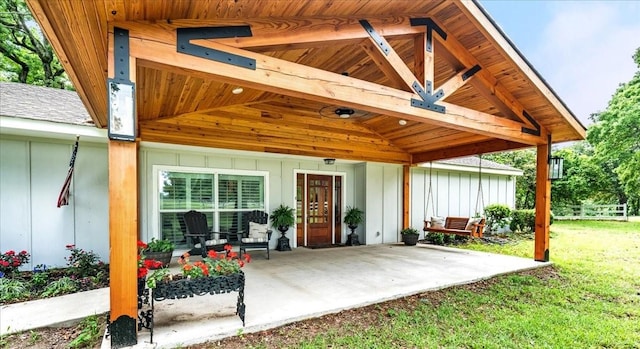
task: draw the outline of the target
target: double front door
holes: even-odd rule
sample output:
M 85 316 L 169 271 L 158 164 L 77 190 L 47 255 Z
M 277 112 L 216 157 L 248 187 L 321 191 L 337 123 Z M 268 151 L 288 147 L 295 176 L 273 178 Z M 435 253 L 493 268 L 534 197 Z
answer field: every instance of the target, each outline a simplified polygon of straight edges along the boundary
M 296 193 L 297 207 L 297 246 L 315 246 L 341 243 L 342 176 L 310 174 L 299 173 L 297 176 L 297 189 Z

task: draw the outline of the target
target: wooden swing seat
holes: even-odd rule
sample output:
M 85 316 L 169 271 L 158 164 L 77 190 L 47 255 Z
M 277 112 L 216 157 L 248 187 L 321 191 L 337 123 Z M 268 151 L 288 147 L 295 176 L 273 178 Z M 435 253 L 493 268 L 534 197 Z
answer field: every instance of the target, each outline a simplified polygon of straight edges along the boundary
M 445 221 L 444 228 L 430 227 L 431 221 L 425 220 L 423 230 L 426 232 L 430 232 L 450 234 L 482 238 L 485 223 L 485 219 L 483 218 L 477 223 L 473 223 L 469 229 L 467 229 L 467 223 L 469 222 L 469 218 L 463 217 L 446 217 Z

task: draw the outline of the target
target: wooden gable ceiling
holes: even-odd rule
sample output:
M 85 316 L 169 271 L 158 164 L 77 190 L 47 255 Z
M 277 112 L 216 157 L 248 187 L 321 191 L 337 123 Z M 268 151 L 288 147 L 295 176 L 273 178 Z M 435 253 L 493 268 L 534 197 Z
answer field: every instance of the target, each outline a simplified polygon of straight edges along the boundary
M 506 40 L 475 2 L 366 0 L 360 1 L 219 0 L 215 1 L 120 1 L 28 0 L 29 6 L 56 50 L 96 124 L 105 128 L 107 121 L 106 79 L 113 51 L 109 51 L 114 26 L 129 31 L 136 91 L 140 139 L 146 141 L 346 159 L 411 164 L 437 159 L 518 148 L 546 143 L 549 134 L 554 142 L 583 139 L 586 131 L 559 99 Z M 177 28 L 250 26 L 251 36 L 190 41 L 196 45 L 255 59 L 256 69 L 248 69 L 176 52 Z M 411 100 L 421 98 L 412 84 L 415 80 L 425 89 L 425 80 L 433 81 L 434 92 L 442 88 L 446 95 L 435 104 L 446 106 L 446 112 L 442 113 L 411 106 Z M 446 34 L 446 38 L 433 31 L 433 55 L 425 53 L 426 25 L 410 25 L 416 18 L 429 19 Z M 349 108 L 355 111 L 347 120 L 335 114 L 337 108 Z M 475 66 L 480 68 L 470 79 L 462 76 Z M 361 20 L 366 20 L 373 30 L 368 32 Z M 239 95 L 232 92 L 237 86 L 244 89 Z

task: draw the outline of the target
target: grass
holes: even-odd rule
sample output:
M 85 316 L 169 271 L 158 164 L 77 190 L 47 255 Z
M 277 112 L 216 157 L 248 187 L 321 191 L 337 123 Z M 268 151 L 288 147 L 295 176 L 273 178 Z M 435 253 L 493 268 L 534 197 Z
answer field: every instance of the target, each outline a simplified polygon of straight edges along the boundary
M 463 287 L 447 290 L 438 305 L 426 302 L 413 307 L 399 307 L 389 310 L 378 326 L 358 331 L 330 331 L 298 344 L 302 348 L 347 347 L 370 348 L 422 348 L 426 347 L 469 348 L 640 348 L 640 222 L 565 222 L 552 224 L 552 238 L 550 244 L 551 258 L 556 272 L 550 277 L 540 277 L 535 274 L 514 274 L 501 277 L 478 292 Z M 469 244 L 465 248 L 533 258 L 533 240 L 523 240 L 506 245 Z

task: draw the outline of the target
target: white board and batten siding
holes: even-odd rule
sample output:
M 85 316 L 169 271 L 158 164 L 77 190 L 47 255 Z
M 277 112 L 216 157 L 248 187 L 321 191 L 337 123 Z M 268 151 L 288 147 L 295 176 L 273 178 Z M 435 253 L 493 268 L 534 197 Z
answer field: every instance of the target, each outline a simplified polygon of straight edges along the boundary
M 522 172 L 518 170 L 501 170 L 483 169 L 482 175 L 478 173 L 478 169 L 465 169 L 455 170 L 451 168 L 438 169 L 435 163 L 430 175 L 429 168 L 419 167 L 411 169 L 411 225 L 419 230 L 423 227 L 423 221 L 433 216 L 445 217 L 449 216 L 464 217 L 472 217 L 478 213 L 483 216 L 483 208 L 491 204 L 502 204 L 515 209 L 515 194 L 516 176 L 520 176 Z M 433 200 L 429 199 L 428 193 L 430 182 Z M 480 182 L 482 186 L 482 197 L 478 195 Z
M 24 249 L 31 254 L 31 262 L 24 268 L 32 268 L 41 264 L 49 266 L 65 266 L 70 252 L 66 249 L 66 245 L 76 245 L 80 248 L 94 251 L 105 261 L 109 256 L 107 155 L 105 146 L 81 142 L 79 148 L 76 160 L 69 205 L 57 208 L 57 199 L 68 171 L 73 142 L 58 140 L 36 139 L 23 139 L 4 136 L 0 142 L 0 251 L 14 250 L 18 252 Z
M 108 187 L 108 159 L 105 139 L 81 140 L 75 165 L 69 206 L 56 208 L 57 198 L 67 173 L 75 136 L 68 139 L 3 135 L 0 139 L 0 250 L 26 250 L 33 255 L 31 262 L 25 269 L 32 268 L 40 264 L 51 266 L 64 266 L 68 255 L 67 244 L 74 244 L 79 248 L 97 253 L 104 262 L 109 261 Z M 181 168 L 197 171 L 201 169 L 219 169 L 242 172 L 251 171 L 266 173 L 267 182 L 266 193 L 268 213 L 282 203 L 295 208 L 295 182 L 297 173 L 315 173 L 339 175 L 344 178 L 344 206 L 355 206 L 365 211 L 365 223 L 357 228 L 360 242 L 367 244 L 395 243 L 401 240 L 399 233 L 402 223 L 402 166 L 376 163 L 337 162 L 333 165 L 325 165 L 322 159 L 294 158 L 277 155 L 169 145 L 143 143 L 140 148 L 139 158 L 140 238 L 147 241 L 159 235 L 159 221 L 156 208 L 158 193 L 154 177 L 159 168 Z M 432 177 L 435 213 L 442 216 L 473 216 L 478 185 L 477 169 L 449 167 L 434 169 Z M 513 174 L 493 173 L 488 170 L 482 176 L 485 204 L 500 203 L 513 207 L 515 192 L 515 178 Z M 429 168 L 411 168 L 411 225 L 421 230 L 425 213 Z M 344 225 L 341 243 L 345 242 L 349 229 Z M 295 241 L 295 228 L 287 233 L 291 241 Z M 277 239 L 272 239 L 272 248 L 276 247 Z

